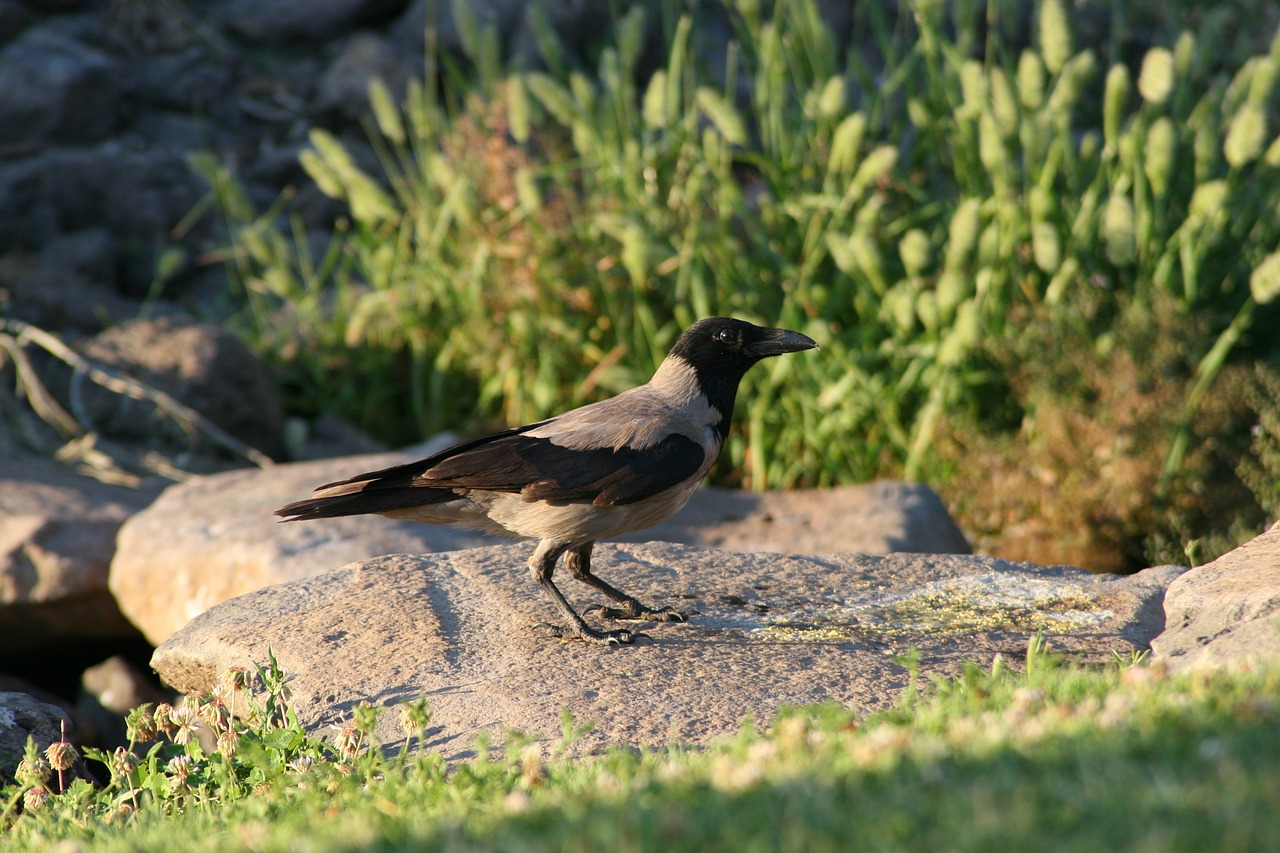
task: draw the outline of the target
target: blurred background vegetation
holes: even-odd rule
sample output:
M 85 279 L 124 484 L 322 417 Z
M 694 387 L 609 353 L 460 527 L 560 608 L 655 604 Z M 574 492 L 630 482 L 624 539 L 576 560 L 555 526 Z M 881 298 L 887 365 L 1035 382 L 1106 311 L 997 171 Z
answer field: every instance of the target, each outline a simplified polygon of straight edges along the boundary
M 815 356 L 767 362 L 749 376 L 716 482 L 756 489 L 838 485 L 885 477 L 919 478 L 939 490 L 980 552 L 1122 572 L 1162 562 L 1201 563 L 1257 533 L 1280 508 L 1280 153 L 1276 79 L 1280 63 L 1274 3 L 965 0 L 854 4 L 849 33 L 832 33 L 811 0 L 727 0 L 716 12 L 733 27 L 728 48 L 708 62 L 697 5 L 658 0 L 621 10 L 591 57 L 568 56 L 546 26 L 537 69 L 504 66 L 496 37 L 455 3 L 469 61 L 429 67 L 403 100 L 374 84 L 368 139 L 359 145 L 316 129 L 302 163 L 321 191 L 347 205 L 330 238 L 307 233 L 285 198 L 269 210 L 254 209 L 228 169 L 208 158 L 197 164 L 216 191 L 229 233 L 241 333 L 282 372 L 295 414 L 335 410 L 382 440 L 401 445 L 446 428 L 466 433 L 537 419 L 645 382 L 683 326 L 704 315 L 725 314 L 804 331 L 823 345 Z

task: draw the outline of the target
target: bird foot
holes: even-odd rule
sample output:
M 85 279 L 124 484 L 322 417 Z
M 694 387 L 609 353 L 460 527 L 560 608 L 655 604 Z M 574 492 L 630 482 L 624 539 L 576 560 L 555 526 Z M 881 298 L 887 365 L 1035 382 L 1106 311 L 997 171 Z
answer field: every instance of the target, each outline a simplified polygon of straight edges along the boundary
M 533 625 L 534 629 L 546 635 L 556 638 L 568 640 L 577 639 L 590 643 L 609 645 L 633 644 L 637 638 L 649 638 L 646 634 L 625 629 L 610 631 L 597 631 L 586 626 L 579 627 L 573 626 L 566 627 L 545 622 L 540 622 Z
M 646 607 L 634 598 L 617 607 L 604 606 L 599 604 L 589 606 L 583 613 L 597 612 L 601 618 L 612 620 L 638 620 L 662 622 L 684 622 L 688 620 L 686 614 L 668 607 L 653 609 Z

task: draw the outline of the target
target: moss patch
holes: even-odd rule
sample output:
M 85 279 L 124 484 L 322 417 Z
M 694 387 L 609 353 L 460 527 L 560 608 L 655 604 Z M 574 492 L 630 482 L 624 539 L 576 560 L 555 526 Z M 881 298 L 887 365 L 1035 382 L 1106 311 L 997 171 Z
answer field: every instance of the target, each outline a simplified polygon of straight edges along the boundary
M 826 642 L 864 638 L 870 636 L 949 636 L 994 631 L 1063 634 L 1099 625 L 1114 614 L 1077 586 L 1046 581 L 1029 581 L 1002 575 L 990 575 L 934 583 L 908 593 L 878 601 L 832 607 L 812 615 L 781 616 L 755 631 L 759 639 L 784 642 Z

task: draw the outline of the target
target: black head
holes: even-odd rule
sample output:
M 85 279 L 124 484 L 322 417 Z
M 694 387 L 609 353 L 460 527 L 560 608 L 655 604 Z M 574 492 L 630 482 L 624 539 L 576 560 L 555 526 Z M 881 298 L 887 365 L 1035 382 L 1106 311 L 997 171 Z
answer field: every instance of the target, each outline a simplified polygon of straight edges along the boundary
M 720 414 L 719 426 L 722 436 L 727 434 L 739 383 L 749 368 L 762 359 L 786 353 L 816 348 L 817 344 L 805 335 L 782 329 L 761 327 L 733 318 L 713 317 L 698 321 L 683 332 L 669 354 L 668 363 L 687 365 L 691 372 L 684 375 L 697 386 L 699 392 Z
M 669 354 L 682 358 L 700 373 L 740 377 L 755 363 L 768 357 L 815 348 L 817 343 L 803 334 L 783 329 L 760 327 L 742 320 L 722 317 L 712 317 L 697 322 L 684 331 Z

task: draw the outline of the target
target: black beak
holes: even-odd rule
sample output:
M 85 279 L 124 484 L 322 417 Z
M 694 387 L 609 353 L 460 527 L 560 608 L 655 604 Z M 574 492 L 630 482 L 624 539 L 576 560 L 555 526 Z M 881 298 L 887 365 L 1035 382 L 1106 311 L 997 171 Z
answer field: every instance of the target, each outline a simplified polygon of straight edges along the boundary
M 797 332 L 777 328 L 761 330 L 763 337 L 746 345 L 745 350 L 756 358 L 764 358 L 794 352 L 818 348 L 818 344 L 807 336 Z

